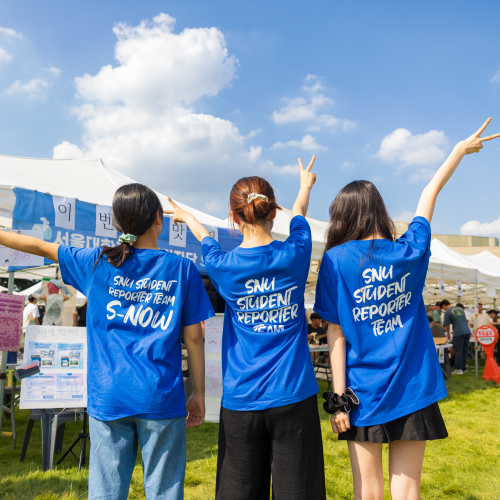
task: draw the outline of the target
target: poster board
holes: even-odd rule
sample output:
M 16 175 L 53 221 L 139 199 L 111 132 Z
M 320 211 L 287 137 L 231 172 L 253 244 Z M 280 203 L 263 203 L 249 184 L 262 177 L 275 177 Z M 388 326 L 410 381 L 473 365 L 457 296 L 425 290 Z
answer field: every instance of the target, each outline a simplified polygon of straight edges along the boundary
M 87 341 L 86 328 L 77 327 L 47 326 L 32 325 L 26 327 L 24 355 L 23 363 L 37 361 L 40 366 L 40 373 L 22 380 L 21 385 L 21 392 L 20 409 L 57 408 L 81 408 L 87 406 Z
M 221 354 L 224 314 L 215 314 L 217 315 L 205 321 L 205 391 L 206 413 L 205 420 L 209 422 L 219 422 L 220 410 L 220 406 L 222 395 L 222 365 Z
M 25 296 L 12 295 L 3 293 L 0 296 L 0 351 L 18 351 L 20 342 L 23 317 L 23 313 L 25 302 Z

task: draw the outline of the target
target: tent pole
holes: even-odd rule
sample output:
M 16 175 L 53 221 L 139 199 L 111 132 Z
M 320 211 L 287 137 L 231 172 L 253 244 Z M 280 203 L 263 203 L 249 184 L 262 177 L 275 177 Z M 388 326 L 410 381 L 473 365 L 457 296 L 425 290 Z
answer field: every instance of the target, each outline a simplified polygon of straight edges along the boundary
M 0 375 L 0 435 L 2 435 L 1 430 L 1 425 L 3 413 L 3 407 L 5 387 L 6 379 L 8 351 L 0 351 L 1 355 L 2 365 Z M 9 272 L 8 291 L 9 295 L 13 293 L 14 279 L 14 272 Z M 12 397 L 16 396 L 13 393 Z
M 478 379 L 478 373 L 479 369 L 478 362 L 478 345 L 475 333 L 474 331 L 474 342 L 475 364 L 475 377 L 477 381 Z M 476 269 L 475 276 L 475 293 L 474 308 L 477 319 L 478 310 L 477 303 L 478 303 L 477 292 L 477 271 Z

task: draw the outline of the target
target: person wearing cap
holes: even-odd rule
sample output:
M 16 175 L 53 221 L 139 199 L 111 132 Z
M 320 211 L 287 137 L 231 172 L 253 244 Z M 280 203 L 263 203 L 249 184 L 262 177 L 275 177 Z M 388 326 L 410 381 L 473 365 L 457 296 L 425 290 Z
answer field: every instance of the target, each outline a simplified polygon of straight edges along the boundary
M 69 300 L 72 294 L 66 290 L 66 289 L 58 279 L 52 279 L 48 285 L 46 294 L 40 295 L 40 300 L 45 301 L 45 314 L 43 320 L 42 325 L 57 326 L 63 326 L 62 317 L 62 313 L 65 301 Z M 60 294 L 60 290 L 63 290 L 63 294 Z

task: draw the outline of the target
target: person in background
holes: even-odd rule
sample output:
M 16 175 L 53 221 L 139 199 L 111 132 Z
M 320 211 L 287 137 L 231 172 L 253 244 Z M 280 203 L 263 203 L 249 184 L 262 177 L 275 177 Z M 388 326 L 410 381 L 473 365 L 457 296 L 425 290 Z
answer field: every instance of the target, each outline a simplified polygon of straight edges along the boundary
M 500 325 L 500 316 L 498 315 L 498 311 L 494 309 L 491 309 L 487 311 L 487 313 L 491 320 L 491 324 L 494 326 L 498 328 Z
M 85 299 L 84 305 L 76 310 L 73 314 L 73 326 L 78 327 L 86 327 L 87 302 L 87 299 Z
M 455 375 L 460 375 L 467 372 L 467 364 L 469 344 L 471 333 L 464 310 L 458 306 L 452 306 L 448 300 L 442 300 L 442 307 L 445 311 L 445 315 L 443 325 L 448 335 L 450 334 L 450 325 L 453 326 L 453 337 L 452 341 L 455 355 L 455 370 L 451 373 Z
M 308 331 L 308 340 L 313 342 L 311 343 L 315 343 L 316 339 L 320 345 L 327 343 L 326 336 L 326 330 L 321 326 L 322 319 L 317 313 L 313 312 L 310 316 L 311 322 L 307 327 Z
M 478 305 L 478 312 L 472 315 L 469 321 L 470 326 L 472 331 L 472 335 L 475 339 L 475 333 L 477 328 L 484 325 L 488 325 L 492 323 L 492 318 L 483 310 L 483 306 L 480 302 Z
M 40 313 L 37 304 L 37 298 L 31 295 L 28 298 L 28 305 L 24 308 L 23 315 L 23 327 L 30 325 L 39 325 Z
M 448 334 L 446 333 L 444 329 L 441 325 L 434 321 L 432 316 L 428 315 L 429 326 L 430 326 L 433 338 L 440 338 L 445 337 L 449 338 Z
M 434 323 L 437 323 L 438 325 L 442 325 L 441 312 L 442 312 L 441 301 L 437 301 L 434 307 L 430 309 Z
M 47 294 L 40 295 L 40 300 L 45 301 L 45 313 L 42 324 L 52 326 L 63 326 L 62 317 L 62 313 L 64 306 L 64 302 L 68 300 L 72 294 L 65 292 L 65 288 L 58 279 L 52 279 L 48 285 L 47 290 Z M 63 289 L 63 294 L 58 293 Z

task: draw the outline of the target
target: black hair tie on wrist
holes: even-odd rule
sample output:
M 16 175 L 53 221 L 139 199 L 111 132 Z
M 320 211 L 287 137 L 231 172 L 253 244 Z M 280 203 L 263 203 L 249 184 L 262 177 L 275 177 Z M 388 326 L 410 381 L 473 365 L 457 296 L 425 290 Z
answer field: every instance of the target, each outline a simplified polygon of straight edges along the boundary
M 345 392 L 341 395 L 331 392 L 324 392 L 322 397 L 326 400 L 323 404 L 323 407 L 326 412 L 334 415 L 340 412 L 350 412 L 352 408 L 359 405 L 359 399 L 351 388 L 347 388 Z

